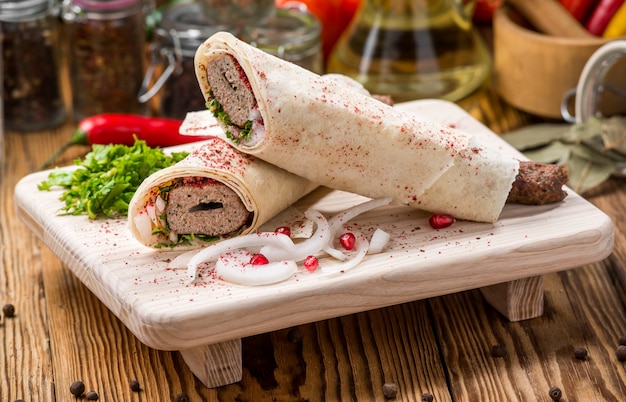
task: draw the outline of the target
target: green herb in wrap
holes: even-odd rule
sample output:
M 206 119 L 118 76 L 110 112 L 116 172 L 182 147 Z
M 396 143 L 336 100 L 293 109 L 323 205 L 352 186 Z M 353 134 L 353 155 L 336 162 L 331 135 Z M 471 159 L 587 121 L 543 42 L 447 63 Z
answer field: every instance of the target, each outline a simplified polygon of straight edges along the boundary
M 87 154 L 83 161 L 77 160 L 73 163 L 79 167 L 73 170 L 55 168 L 50 174 L 47 179 L 38 185 L 39 190 L 49 190 L 54 187 L 58 186 L 66 188 L 60 198 L 65 204 L 64 210 L 67 214 L 76 215 L 85 214 L 91 219 L 95 219 L 101 215 L 109 217 L 127 215 L 129 202 L 135 192 L 144 179 L 159 170 L 169 166 L 183 159 L 189 153 L 180 152 L 167 155 L 159 148 L 150 148 L 145 141 L 136 140 L 133 146 L 115 144 L 103 145 L 93 145 L 92 151 Z
M 249 140 L 252 133 L 253 120 L 248 120 L 243 127 L 238 127 L 233 124 L 221 104 L 215 99 L 211 99 L 207 104 L 209 111 L 212 112 L 213 116 L 223 123 L 227 127 L 232 127 L 230 129 L 226 129 L 225 134 L 229 139 L 236 143 L 243 141 L 245 142 Z M 232 128 L 235 128 L 235 133 L 231 132 Z M 210 96 L 213 96 L 211 92 Z

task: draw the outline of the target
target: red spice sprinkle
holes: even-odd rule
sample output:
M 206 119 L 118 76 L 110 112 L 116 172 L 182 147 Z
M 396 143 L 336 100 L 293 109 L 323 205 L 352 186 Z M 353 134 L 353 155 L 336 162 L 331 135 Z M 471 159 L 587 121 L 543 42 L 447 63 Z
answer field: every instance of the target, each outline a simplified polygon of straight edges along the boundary
M 351 250 L 355 247 L 356 239 L 355 235 L 350 232 L 348 232 L 341 235 L 339 240 L 342 247 L 347 250 Z
M 289 227 L 287 226 L 282 226 L 275 229 L 275 233 L 282 234 L 284 234 L 288 236 L 291 236 L 291 231 Z
M 306 257 L 304 261 L 304 266 L 309 272 L 313 272 L 318 268 L 319 264 L 317 257 L 311 255 L 307 257 Z
M 429 219 L 430 226 L 434 229 L 440 229 L 448 227 L 455 223 L 455 218 L 450 215 L 444 214 L 433 214 Z
M 253 265 L 265 265 L 269 263 L 268 259 L 262 254 L 253 254 L 250 260 L 250 264 Z

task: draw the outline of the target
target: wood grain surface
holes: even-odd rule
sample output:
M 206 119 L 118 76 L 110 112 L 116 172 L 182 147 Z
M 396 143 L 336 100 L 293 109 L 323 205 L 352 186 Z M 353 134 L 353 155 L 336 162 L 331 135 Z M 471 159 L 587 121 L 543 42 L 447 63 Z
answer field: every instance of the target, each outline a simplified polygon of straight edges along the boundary
M 613 179 L 584 197 L 611 217 L 615 225 L 615 247 L 612 255 L 600 262 L 565 271 L 543 275 L 544 293 L 544 315 L 534 319 L 512 323 L 485 302 L 479 290 L 469 290 L 296 326 L 242 338 L 243 378 L 238 383 L 213 389 L 205 388 L 191 373 L 179 352 L 159 351 L 145 346 L 124 325 L 16 216 L 12 190 L 20 178 L 34 172 L 55 149 L 72 135 L 71 123 L 58 129 L 28 134 L 4 133 L 5 151 L 2 162 L 0 226 L 1 249 L 0 272 L 0 304 L 14 303 L 17 315 L 11 319 L 3 316 L 0 325 L 0 401 L 73 401 L 68 386 L 77 379 L 100 394 L 100 401 L 174 401 L 182 391 L 193 401 L 384 401 L 383 384 L 392 382 L 397 388 L 396 401 L 420 401 L 423 392 L 430 392 L 436 401 L 550 401 L 547 390 L 554 385 L 562 389 L 564 401 L 623 401 L 626 394 L 626 366 L 615 357 L 619 337 L 626 336 L 626 295 L 621 280 L 626 269 L 626 242 L 623 222 L 626 218 L 626 186 L 622 180 Z M 509 108 L 490 93 L 470 100 L 464 106 L 498 133 L 532 122 L 533 118 Z M 89 150 L 82 146 L 66 153 L 59 163 L 66 165 Z M 585 361 L 574 358 L 574 347 L 585 347 L 589 354 Z M 490 351 L 495 344 L 503 345 L 507 355 L 495 358 Z M 142 385 L 139 394 L 130 390 L 129 381 L 135 379 Z

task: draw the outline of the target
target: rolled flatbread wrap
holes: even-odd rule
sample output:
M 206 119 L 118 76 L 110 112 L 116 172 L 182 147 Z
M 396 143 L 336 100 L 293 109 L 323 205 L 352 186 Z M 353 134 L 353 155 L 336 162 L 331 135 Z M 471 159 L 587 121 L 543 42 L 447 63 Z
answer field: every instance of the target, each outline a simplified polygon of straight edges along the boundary
M 437 213 L 449 213 L 460 219 L 493 222 L 498 219 L 519 168 L 519 161 L 483 146 L 477 140 L 452 129 L 425 120 L 381 102 L 364 93 L 268 54 L 223 31 L 210 37 L 196 50 L 195 63 L 197 78 L 210 110 L 224 128 L 227 141 L 238 149 L 319 184 L 373 198 L 390 197 L 398 203 Z
M 161 170 L 148 177 L 139 187 L 129 204 L 128 222 L 133 236 L 144 245 L 158 248 L 163 247 L 194 248 L 219 239 L 251 232 L 318 186 L 309 181 L 252 156 L 239 152 L 219 137 L 209 139 L 177 164 Z

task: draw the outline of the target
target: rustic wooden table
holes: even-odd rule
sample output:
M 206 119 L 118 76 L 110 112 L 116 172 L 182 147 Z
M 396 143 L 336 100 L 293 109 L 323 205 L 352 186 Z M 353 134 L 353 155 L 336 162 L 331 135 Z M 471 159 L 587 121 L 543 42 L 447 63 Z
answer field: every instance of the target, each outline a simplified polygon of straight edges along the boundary
M 621 179 L 612 179 L 585 197 L 612 218 L 615 225 L 615 249 L 611 256 L 602 262 L 543 276 L 544 294 L 543 316 L 513 323 L 484 301 L 480 290 L 471 290 L 317 322 L 244 338 L 242 342 L 243 358 L 243 379 L 237 383 L 212 389 L 205 387 L 191 372 L 178 352 L 158 351 L 143 345 L 15 215 L 13 190 L 19 179 L 38 170 L 43 161 L 71 136 L 73 125 L 68 123 L 57 129 L 26 134 L 5 132 L 5 152 L 2 162 L 0 228 L 2 258 L 0 264 L 0 304 L 12 303 L 15 307 L 15 318 L 2 317 L 0 328 L 2 347 L 0 354 L 0 401 L 71 401 L 70 384 L 77 380 L 83 381 L 87 391 L 95 390 L 102 401 L 173 401 L 184 392 L 190 401 L 346 401 L 383 400 L 390 383 L 398 389 L 394 400 L 419 401 L 424 393 L 431 393 L 436 401 L 550 401 L 549 388 L 560 387 L 563 401 L 618 401 L 626 399 L 626 367 L 615 355 L 620 337 L 626 336 L 624 277 L 626 270 L 626 238 L 621 222 L 626 218 L 626 187 Z M 505 105 L 489 88 L 462 104 L 468 111 L 498 134 L 533 122 L 533 118 Z M 58 163 L 66 165 L 89 150 L 85 146 L 68 151 Z M 589 352 L 585 360 L 576 359 L 574 349 L 581 346 Z M 506 354 L 497 358 L 492 352 L 493 345 L 502 345 Z M 130 380 L 138 380 L 142 390 L 131 391 Z

